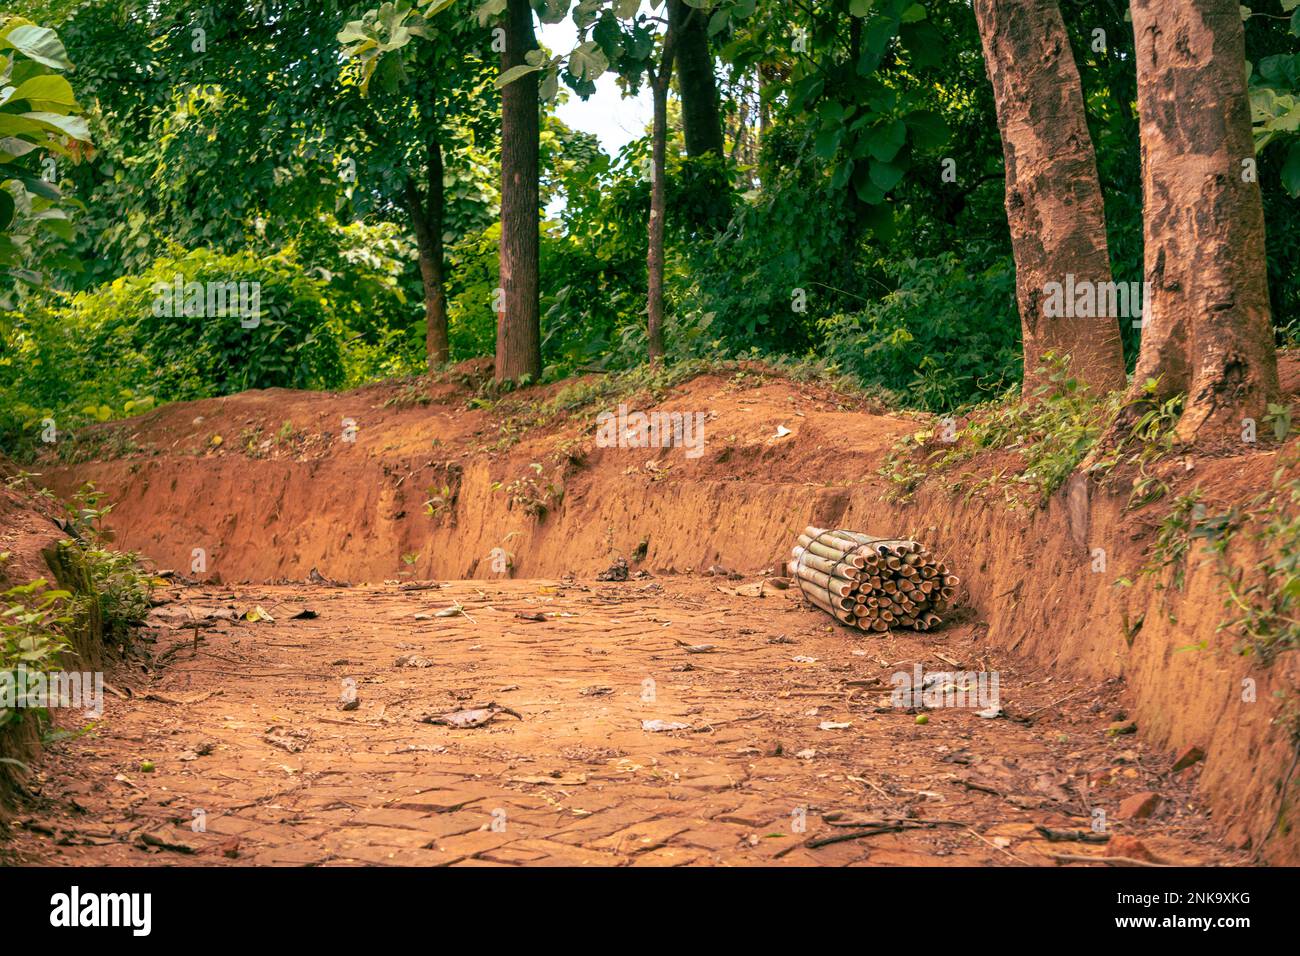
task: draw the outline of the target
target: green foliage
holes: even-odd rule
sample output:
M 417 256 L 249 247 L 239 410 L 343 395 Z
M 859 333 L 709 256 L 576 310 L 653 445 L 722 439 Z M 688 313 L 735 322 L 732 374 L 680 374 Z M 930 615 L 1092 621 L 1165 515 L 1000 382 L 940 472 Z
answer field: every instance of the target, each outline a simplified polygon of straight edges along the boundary
M 1155 588 L 1165 588 L 1164 573 L 1168 569 L 1168 584 L 1177 590 L 1184 587 L 1188 560 L 1199 541 L 1212 564 L 1223 594 L 1224 617 L 1218 628 L 1237 636 L 1237 653 L 1254 656 L 1266 667 L 1282 653 L 1300 647 L 1300 477 L 1295 473 L 1300 460 L 1295 447 L 1288 448 L 1274 472 L 1269 488 L 1244 504 L 1230 506 L 1215 514 L 1208 510 L 1199 486 L 1176 498 L 1159 524 L 1152 554 L 1140 573 L 1157 578 Z M 1234 546 L 1250 543 L 1262 557 L 1249 567 L 1234 559 Z
M 1020 378 L 1020 345 L 1014 295 L 1014 267 L 1008 259 L 998 259 L 992 266 L 972 274 L 954 254 L 945 254 L 930 260 L 882 261 L 879 271 L 895 288 L 854 313 L 833 315 L 817 323 L 825 341 L 819 352 L 866 385 L 880 386 L 896 395 L 900 403 L 930 411 L 947 412 L 1005 391 Z
M 68 646 L 62 631 L 73 619 L 69 606 L 72 594 L 67 591 L 50 587 L 46 578 L 12 587 L 0 594 L 0 671 L 12 671 L 19 668 L 35 671 L 49 670 L 57 667 L 62 653 Z M 0 727 L 16 717 L 14 711 L 0 706 Z
M 422 295 L 421 283 L 412 266 L 415 260 L 415 243 L 408 233 L 394 222 L 358 220 L 345 225 L 328 216 L 323 229 L 304 236 L 297 247 L 300 260 L 314 264 L 309 271 L 326 284 L 330 313 L 344 330 L 340 347 L 344 368 L 343 383 L 347 388 L 378 379 L 400 377 L 421 372 L 426 368 Z
M 1253 568 L 1245 569 L 1220 564 L 1227 591 L 1225 604 L 1229 617 L 1224 626 L 1239 636 L 1241 653 L 1255 654 L 1266 665 L 1284 651 L 1300 648 L 1300 479 L 1295 472 L 1300 461 L 1293 447 L 1274 473 L 1271 488 L 1264 498 L 1261 507 L 1251 513 L 1262 558 Z
M 15 307 L 17 300 L 16 280 L 38 287 L 45 282 L 40 240 L 43 232 L 64 241 L 72 238 L 72 227 L 56 181 L 60 162 L 78 159 L 88 147 L 90 132 L 72 87 L 62 73 L 73 69 L 62 42 L 53 29 L 0 13 L 0 309 Z
M 1167 568 L 1171 568 L 1171 584 L 1175 590 L 1181 590 L 1184 584 L 1186 572 L 1186 558 L 1192 547 L 1197 532 L 1205 518 L 1206 509 L 1199 489 L 1195 488 L 1176 499 L 1158 526 L 1150 560 L 1143 567 L 1140 573 L 1147 576 L 1158 576 Z M 1160 590 L 1164 585 L 1158 580 L 1154 586 Z
M 1164 497 L 1169 491 L 1168 485 L 1155 468 L 1173 449 L 1176 436 L 1175 430 L 1186 398 L 1180 394 L 1161 401 L 1155 398 L 1159 382 L 1149 378 L 1144 384 L 1140 395 L 1125 407 L 1124 411 L 1131 419 L 1131 423 L 1112 448 L 1094 463 L 1091 474 L 1102 483 L 1119 470 L 1128 481 L 1129 474 L 1135 471 L 1128 505 L 1129 509 L 1136 509 Z
M 978 405 L 958 428 L 955 418 L 940 419 L 935 426 L 904 437 L 887 457 L 880 473 L 892 482 L 894 497 L 906 500 L 930 476 L 942 477 L 951 491 L 972 494 L 987 487 L 1002 492 L 1012 506 L 1042 505 L 1078 468 L 1119 408 L 1120 394 L 1100 398 L 1084 390 L 1070 373 L 1067 361 L 1048 355 L 1042 381 L 1028 401 L 1009 393 L 1002 401 Z M 1012 455 L 1012 463 L 983 477 L 957 471 L 959 467 L 984 452 Z
M 99 506 L 103 495 L 88 484 L 75 494 L 68 508 L 70 538 L 57 543 L 49 561 L 66 587 L 54 587 L 44 578 L 11 587 L 0 595 L 0 672 L 11 672 L 18 668 L 47 672 L 68 666 L 67 659 L 92 640 L 114 648 L 125 645 L 148 613 L 154 579 L 139 567 L 137 555 L 117 552 L 109 548 L 99 522 L 112 506 Z M 21 716 L 21 712 L 0 708 L 0 727 Z M 19 484 L 28 485 L 30 476 L 24 475 Z M 8 553 L 0 554 L 0 565 L 9 558 Z
M 444 159 L 446 282 L 453 360 L 493 354 L 497 320 L 499 149 L 499 52 L 491 48 L 504 0 L 406 0 L 325 5 L 286 0 L 269 7 L 230 0 L 56 0 L 38 5 L 70 54 L 39 69 L 60 80 L 64 58 L 77 62 L 71 81 L 97 143 L 95 153 L 68 145 L 78 164 L 59 163 L 60 187 L 79 204 L 72 259 L 35 239 L 30 249 L 71 296 L 29 298 L 0 320 L 0 438 L 10 450 L 32 442 L 43 417 L 69 429 L 168 401 L 272 384 L 333 388 L 422 371 L 425 328 L 412 213 L 427 196 L 433 143 Z M 683 158 L 675 100 L 670 100 L 665 333 L 669 360 L 678 364 L 755 357 L 840 377 L 904 407 L 955 415 L 1015 387 L 1019 377 L 1018 336 L 1003 195 L 1003 155 L 974 16 L 964 0 L 846 0 L 809 6 L 734 0 L 687 0 L 707 21 L 727 131 L 725 157 Z M 639 92 L 662 52 L 663 27 L 632 0 L 537 0 L 534 14 L 546 24 L 570 18 L 578 34 L 573 49 L 538 51 L 526 68 L 541 75 L 541 309 L 545 380 L 590 370 L 626 371 L 644 355 L 649 136 L 612 157 L 554 116 L 555 102 L 592 93 L 596 76 L 614 72 L 626 93 Z M 1122 4 L 1062 4 L 1103 184 L 1113 270 L 1119 282 L 1142 278 L 1140 166 L 1131 35 Z M 1267 225 L 1270 289 L 1283 341 L 1300 323 L 1300 217 L 1290 189 L 1297 54 L 1290 21 L 1258 13 L 1246 22 Z M 140 312 L 142 288 L 165 261 L 191 258 L 273 268 L 294 308 L 248 336 L 228 327 L 177 330 Z M 1139 468 L 1135 505 L 1165 493 L 1155 469 L 1162 439 L 1132 439 L 1122 457 Z M 1269 416 L 1274 432 L 1289 430 L 1289 409 Z M 1131 361 L 1138 332 L 1123 329 Z
M 275 387 L 330 388 L 343 384 L 344 368 L 340 348 L 343 326 L 332 313 L 324 282 L 305 274 L 289 250 L 266 258 L 243 253 L 225 256 L 203 249 L 160 256 L 143 274 L 125 276 L 93 291 L 73 295 L 54 307 L 19 317 L 5 332 L 5 358 L 0 361 L 0 434 L 10 447 L 31 443 L 42 419 L 51 418 L 60 429 L 146 409 L 152 400 L 167 401 L 208 397 L 246 389 Z

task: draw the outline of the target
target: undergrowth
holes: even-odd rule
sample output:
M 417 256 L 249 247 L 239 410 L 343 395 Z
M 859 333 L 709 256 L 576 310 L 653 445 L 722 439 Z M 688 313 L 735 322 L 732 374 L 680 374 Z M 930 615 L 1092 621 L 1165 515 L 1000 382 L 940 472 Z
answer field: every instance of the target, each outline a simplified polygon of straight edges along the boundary
M 671 389 L 703 374 L 727 375 L 736 388 L 754 387 L 779 378 L 824 387 L 848 404 L 882 400 L 882 392 L 858 389 L 850 379 L 813 360 L 775 362 L 734 359 L 720 360 L 697 358 L 658 366 L 641 365 L 625 370 L 588 376 L 567 384 L 546 399 L 537 399 L 487 383 L 468 401 L 468 407 L 495 411 L 498 419 L 496 437 L 481 444 L 477 450 L 500 452 L 514 446 L 529 433 L 563 422 L 590 423 L 601 413 L 620 403 L 654 404 L 663 400 Z
M 1027 402 L 1009 391 L 1002 399 L 973 407 L 960 428 L 955 418 L 938 419 L 938 428 L 925 429 L 903 437 L 887 456 L 879 472 L 892 483 L 888 498 L 898 501 L 909 500 L 921 484 L 929 478 L 944 476 L 951 491 L 970 495 L 1001 484 L 1012 506 L 1043 503 L 1069 478 L 1118 410 L 1119 393 L 1100 399 L 1087 392 L 1069 370 L 1068 361 L 1048 355 L 1042 371 L 1042 382 Z M 991 449 L 1015 453 L 1020 467 L 981 475 L 958 471 L 959 467 Z M 1023 491 L 1032 492 L 1027 500 Z
M 1273 473 L 1269 489 L 1252 497 L 1249 501 L 1211 514 L 1198 487 L 1177 498 L 1158 526 L 1150 557 L 1139 573 L 1156 578 L 1155 589 L 1183 589 L 1188 561 L 1200 541 L 1224 591 L 1224 618 L 1218 629 L 1237 636 L 1236 653 L 1256 657 L 1265 667 L 1284 651 L 1300 649 L 1300 473 L 1300 450 L 1292 447 Z M 1263 558 L 1249 567 L 1232 561 L 1230 551 L 1235 542 L 1254 546 Z
M 886 457 L 879 473 L 890 481 L 887 501 L 908 501 L 924 481 L 942 478 L 950 492 L 971 496 L 984 491 L 1000 492 L 1012 508 L 1042 506 L 1076 472 L 1123 410 L 1134 410 L 1137 419 L 1106 454 L 1087 466 L 1090 477 L 1103 484 L 1120 474 L 1136 473 L 1128 506 L 1134 509 L 1164 496 L 1170 488 L 1153 470 L 1173 449 L 1174 429 L 1183 405 L 1182 395 L 1161 402 L 1155 399 L 1158 382 L 1148 379 L 1141 395 L 1125 404 L 1122 391 L 1100 396 L 1088 392 L 1070 372 L 1068 361 L 1048 353 L 1040 370 L 1041 382 L 1028 400 L 1010 391 L 1000 401 L 984 403 L 970 410 L 962 424 L 952 417 L 937 419 L 937 426 L 902 437 Z M 1012 453 L 1016 462 L 1001 468 L 987 466 L 976 470 L 961 470 L 961 466 L 987 452 Z
M 103 495 L 88 484 L 79 491 L 67 509 L 69 538 L 57 543 L 48 558 L 67 579 L 66 586 L 53 585 L 47 577 L 14 586 L 0 594 L 0 672 L 57 670 L 93 640 L 109 646 L 123 646 L 148 612 L 154 579 L 137 565 L 136 555 L 112 551 L 100 523 L 112 506 L 99 506 Z M 22 711 L 0 706 L 0 728 L 21 719 Z M 9 481 L 12 488 L 29 483 L 35 475 L 25 474 Z M 0 554 L 0 564 L 8 560 L 10 553 Z M 37 720 L 49 715 L 37 709 Z

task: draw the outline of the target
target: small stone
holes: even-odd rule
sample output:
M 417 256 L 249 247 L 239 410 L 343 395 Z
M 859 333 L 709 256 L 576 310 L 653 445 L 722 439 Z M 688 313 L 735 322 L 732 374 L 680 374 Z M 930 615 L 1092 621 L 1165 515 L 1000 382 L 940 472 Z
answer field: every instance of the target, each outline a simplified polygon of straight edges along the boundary
M 1131 835 L 1113 835 L 1107 845 L 1107 855 L 1122 857 L 1158 864 L 1166 862 L 1151 852 L 1141 840 Z
M 1204 759 L 1205 755 L 1202 749 L 1194 745 L 1188 747 L 1182 751 L 1175 761 L 1170 771 L 1176 773 L 1189 767 Z
M 1153 792 L 1145 791 L 1133 795 L 1122 801 L 1116 816 L 1121 819 L 1146 819 L 1152 816 L 1161 802 L 1161 797 Z

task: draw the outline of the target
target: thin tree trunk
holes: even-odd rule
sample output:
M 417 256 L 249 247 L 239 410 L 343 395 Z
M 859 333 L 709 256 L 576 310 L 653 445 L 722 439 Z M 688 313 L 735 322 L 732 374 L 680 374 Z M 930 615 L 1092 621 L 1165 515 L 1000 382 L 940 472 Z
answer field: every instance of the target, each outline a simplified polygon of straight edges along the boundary
M 538 74 L 531 73 L 506 85 L 502 92 L 501 205 L 500 280 L 503 293 L 497 328 L 495 370 L 496 382 L 515 381 L 526 375 L 536 381 L 541 373 L 539 302 L 539 115 Z M 505 46 L 502 56 L 502 72 L 525 62 L 525 53 L 537 47 L 529 0 L 508 0 Z
M 444 207 L 443 164 L 441 145 L 436 137 L 432 137 L 427 146 L 428 164 L 426 194 L 422 197 L 413 180 L 407 182 L 407 205 L 417 243 L 419 266 L 422 280 L 426 319 L 426 352 L 428 368 L 432 371 L 449 360 L 448 323 L 445 283 L 443 235 Z
M 1017 302 L 1023 330 L 1024 394 L 1030 397 L 1040 382 L 1038 370 L 1047 351 L 1070 356 L 1073 377 L 1092 391 L 1105 392 L 1125 386 L 1125 373 L 1119 328 L 1116 315 L 1072 317 L 1073 307 L 1059 310 L 1066 287 L 1109 289 L 1111 277 L 1102 198 L 1093 148 L 1086 123 L 1079 77 L 1057 0 L 974 0 L 989 78 L 992 83 L 1005 160 L 1005 196 L 1017 277 Z
M 665 33 L 658 73 L 652 76 L 653 123 L 652 138 L 651 207 L 649 212 L 647 265 L 648 269 L 647 324 L 649 358 L 652 366 L 657 364 L 664 355 L 663 328 L 664 306 L 664 224 L 666 209 L 666 189 L 667 93 L 672 74 L 678 26 L 671 19 Z
M 1188 393 L 1177 436 L 1184 441 L 1240 442 L 1244 417 L 1262 421 L 1268 402 L 1277 400 L 1279 388 L 1267 285 L 1263 208 L 1258 182 L 1242 173 L 1254 153 L 1244 67 L 1244 33 L 1236 0 L 1132 1 L 1143 168 L 1145 272 L 1150 294 L 1134 386 L 1134 398 L 1148 378 L 1158 379 L 1157 398 Z
M 695 157 L 711 153 L 721 156 L 724 150 L 724 135 L 713 61 L 708 38 L 708 20 L 680 0 L 669 0 L 669 22 L 677 37 L 677 66 L 686 156 Z

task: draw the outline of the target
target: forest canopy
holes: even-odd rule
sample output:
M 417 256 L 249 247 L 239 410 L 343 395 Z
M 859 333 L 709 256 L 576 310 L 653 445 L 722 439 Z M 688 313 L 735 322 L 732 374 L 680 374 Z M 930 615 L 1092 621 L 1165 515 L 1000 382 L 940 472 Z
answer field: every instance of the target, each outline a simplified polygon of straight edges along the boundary
M 0 447 L 30 445 L 46 419 L 68 428 L 170 402 L 271 386 L 336 389 L 494 355 L 500 388 L 656 362 L 755 357 L 849 380 L 894 405 L 946 413 L 1016 392 L 1048 356 L 1071 352 L 1079 375 L 1113 389 L 1138 367 L 1144 263 L 1142 83 L 1133 14 L 1121 0 L 1001 3 L 960 0 L 662 0 L 407 0 L 379 5 L 321 0 L 27 0 L 0 20 L 0 227 Z M 1279 347 L 1294 343 L 1300 299 L 1300 1 L 1270 0 L 1239 8 L 1247 85 L 1240 98 L 1249 155 L 1229 157 L 1261 206 L 1258 315 Z M 1060 95 L 1058 159 L 1074 148 L 1069 236 L 1090 243 L 1076 269 L 1046 245 L 1049 176 L 1007 145 L 1008 122 L 1033 119 L 1037 97 Z M 580 104 L 611 77 L 625 96 L 649 93 L 655 121 L 616 155 L 557 117 L 559 103 Z M 1099 308 L 1073 294 L 1076 278 L 1101 287 L 1113 320 L 1071 347 L 1028 322 L 1027 309 Z M 547 49 L 544 26 L 571 21 L 579 41 L 570 49 Z M 1042 60 L 1033 43 L 1060 37 L 1071 56 Z M 175 309 L 158 306 L 164 290 L 175 290 Z M 1057 256 L 1035 264 L 1032 243 Z M 1021 216 L 1012 193 L 1033 199 Z M 1152 374 L 1180 392 L 1177 375 Z

